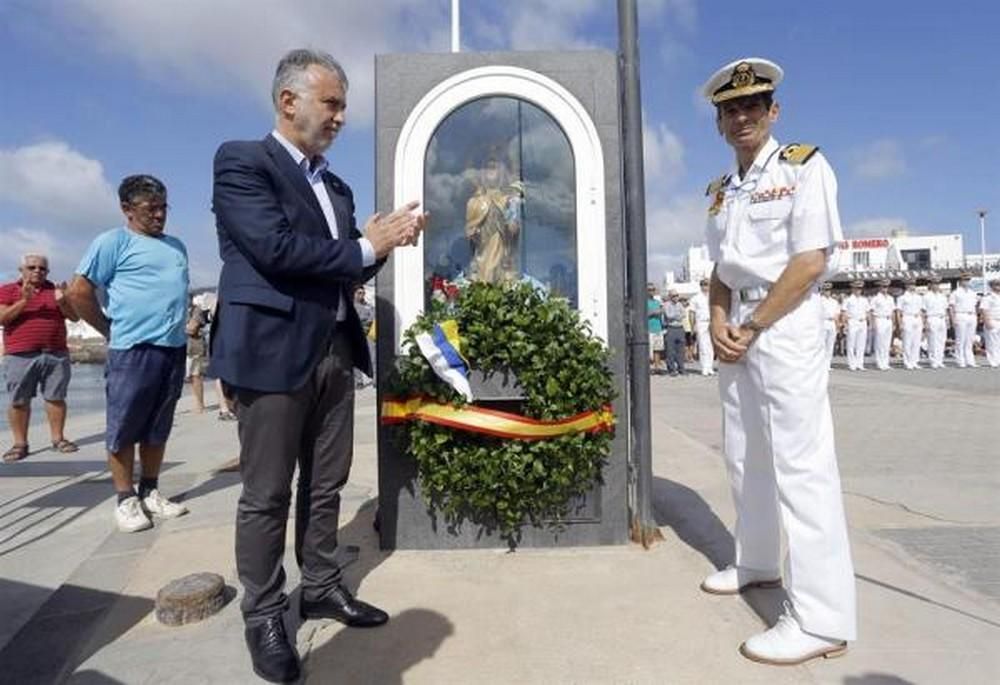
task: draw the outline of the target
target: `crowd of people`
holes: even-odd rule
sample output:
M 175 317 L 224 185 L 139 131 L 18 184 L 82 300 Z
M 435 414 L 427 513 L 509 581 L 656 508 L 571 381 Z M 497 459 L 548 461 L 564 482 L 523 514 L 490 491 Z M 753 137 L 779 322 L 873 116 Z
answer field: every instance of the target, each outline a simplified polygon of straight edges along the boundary
M 709 279 L 702 279 L 699 284 L 700 291 L 690 298 L 679 295 L 676 289 L 668 289 L 665 297 L 659 297 L 655 284 L 647 283 L 647 308 L 650 354 L 650 374 L 664 374 L 677 376 L 686 374 L 686 364 L 697 361 L 702 376 L 715 376 L 715 360 L 709 328 L 710 317 L 708 296 Z
M 950 357 L 957 368 L 974 368 L 982 363 L 994 368 L 1000 367 L 1000 278 L 989 281 L 990 291 L 983 295 L 969 289 L 970 273 L 961 273 L 955 288 L 946 294 L 942 289 L 940 277 L 934 276 L 922 292 L 914 279 L 904 280 L 902 287 L 892 293 L 889 279 L 878 279 L 875 293 L 865 294 L 863 281 L 853 281 L 848 295 L 835 295 L 829 283 L 822 285 L 826 352 L 830 365 L 835 354 L 845 356 L 848 371 L 864 371 L 866 357 L 871 357 L 877 370 L 888 371 L 894 359 L 906 370 L 944 368 L 946 357 Z
M 825 346 L 828 365 L 832 369 L 834 357 L 845 357 L 847 370 L 864 371 L 865 357 L 871 357 L 876 369 L 889 370 L 894 360 L 904 369 L 943 368 L 947 357 L 959 368 L 973 368 L 982 364 L 995 368 L 1000 367 L 1000 279 L 991 279 L 989 293 L 977 294 L 969 288 L 970 274 L 962 273 L 955 289 L 946 294 L 942 289 L 940 276 L 933 276 L 925 288 L 918 288 L 915 280 L 908 279 L 893 293 L 888 279 L 877 280 L 875 292 L 865 295 L 862 281 L 852 282 L 849 294 L 834 294 L 832 282 L 825 282 L 820 287 L 823 298 Z M 686 373 L 686 365 L 697 363 L 701 376 L 715 376 L 715 357 L 709 332 L 708 279 L 701 279 L 699 292 L 689 298 L 669 288 L 665 297 L 660 297 L 654 284 L 647 285 L 647 303 L 651 373 L 678 376 Z

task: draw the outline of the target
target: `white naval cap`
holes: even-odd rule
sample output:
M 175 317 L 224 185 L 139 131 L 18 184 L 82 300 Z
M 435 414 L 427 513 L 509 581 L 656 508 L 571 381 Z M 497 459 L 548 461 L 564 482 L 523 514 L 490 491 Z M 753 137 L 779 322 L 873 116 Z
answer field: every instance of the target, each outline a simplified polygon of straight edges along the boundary
M 750 57 L 731 62 L 715 72 L 704 85 L 702 91 L 704 96 L 714 105 L 725 101 L 758 93 L 774 91 L 783 78 L 783 69 L 772 61 L 762 58 Z

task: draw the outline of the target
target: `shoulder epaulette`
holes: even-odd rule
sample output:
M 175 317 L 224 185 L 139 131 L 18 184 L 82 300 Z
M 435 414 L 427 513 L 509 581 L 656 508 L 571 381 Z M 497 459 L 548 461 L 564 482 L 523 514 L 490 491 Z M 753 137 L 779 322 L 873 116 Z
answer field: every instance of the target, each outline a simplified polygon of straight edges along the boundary
M 804 164 L 819 150 L 818 146 L 806 144 L 792 143 L 783 147 L 779 155 L 780 161 L 798 165 Z
M 727 174 L 716 179 L 709 184 L 704 195 L 710 196 L 718 192 L 725 186 L 731 176 Z

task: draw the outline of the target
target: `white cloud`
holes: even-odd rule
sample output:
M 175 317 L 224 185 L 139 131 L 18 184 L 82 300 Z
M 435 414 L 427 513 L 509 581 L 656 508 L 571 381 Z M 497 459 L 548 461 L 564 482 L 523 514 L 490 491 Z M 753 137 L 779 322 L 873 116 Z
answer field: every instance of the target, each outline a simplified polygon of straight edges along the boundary
M 685 170 L 684 161 L 684 147 L 681 139 L 663 123 L 655 124 L 643 124 L 643 134 L 644 170 L 646 179 L 647 193 L 650 190 L 663 192 L 663 186 L 670 186 L 683 176 Z
M 697 6 L 695 0 L 638 0 L 638 15 L 640 21 L 665 13 L 670 20 L 689 33 L 694 31 L 697 23 Z
M 873 179 L 883 179 L 899 176 L 905 173 L 907 169 L 904 152 L 901 145 L 898 141 L 890 139 L 880 139 L 863 148 L 855 149 L 851 155 L 854 161 L 854 172 L 862 178 Z
M 54 223 L 56 228 L 103 227 L 118 220 L 116 193 L 104 175 L 103 167 L 100 161 L 88 158 L 62 141 L 50 141 L 7 150 L 0 149 L 0 198 L 29 210 L 39 219 Z
M 661 282 L 666 271 L 678 269 L 689 247 L 704 244 L 707 205 L 706 198 L 700 193 L 690 193 L 668 198 L 662 194 L 647 194 L 646 207 L 648 281 Z
M 327 0 L 300 0 L 294 3 L 277 3 L 266 0 L 172 0 L 168 2 L 136 2 L 132 0 L 78 0 L 72 5 L 53 1 L 50 6 L 54 18 L 68 23 L 86 45 L 136 62 L 150 77 L 176 87 L 178 82 L 228 94 L 235 88 L 255 95 L 265 107 L 270 107 L 270 84 L 276 63 L 283 53 L 294 47 L 315 47 L 329 52 L 342 63 L 350 81 L 349 123 L 370 124 L 373 116 L 374 54 L 404 51 L 442 51 L 448 49 L 450 28 L 446 3 L 428 3 L 421 0 L 368 0 L 364 2 L 331 2 Z
M 844 235 L 848 238 L 879 237 L 889 237 L 893 231 L 904 231 L 910 234 L 921 234 L 933 232 L 923 228 L 911 226 L 906 219 L 899 217 L 875 217 L 860 220 L 844 226 Z
M 463 31 L 468 29 L 470 40 L 462 43 L 472 44 L 481 49 L 541 50 L 572 49 L 586 49 L 595 47 L 594 42 L 584 38 L 585 25 L 596 18 L 618 20 L 613 4 L 600 0 L 518 0 L 510 3 L 496 3 L 495 11 L 500 17 L 486 13 L 462 15 Z M 688 31 L 693 31 L 697 15 L 693 0 L 639 0 L 639 19 L 643 22 L 655 21 L 664 16 L 675 19 L 677 24 Z M 617 36 L 617 27 L 613 26 L 609 36 Z
M 58 238 L 48 231 L 18 226 L 6 229 L 0 229 L 0 245 L 3 245 L 4 258 L 0 264 L 0 279 L 7 281 L 17 279 L 17 268 L 21 256 L 28 254 L 41 254 L 48 258 L 51 278 L 56 281 L 69 280 L 77 264 L 77 253 L 59 249 L 61 242 Z

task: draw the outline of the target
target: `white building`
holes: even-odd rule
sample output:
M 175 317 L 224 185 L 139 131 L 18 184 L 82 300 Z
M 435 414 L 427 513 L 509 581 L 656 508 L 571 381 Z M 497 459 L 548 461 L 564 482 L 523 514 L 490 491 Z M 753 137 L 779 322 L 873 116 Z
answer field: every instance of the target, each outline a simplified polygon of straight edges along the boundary
M 682 261 L 680 277 L 679 280 L 683 282 L 697 283 L 703 278 L 710 278 L 714 266 L 714 262 L 710 260 L 706 244 L 697 246 L 689 247 Z
M 843 241 L 839 244 L 837 268 L 841 272 L 919 271 L 957 269 L 967 266 L 963 247 L 963 240 L 961 234 L 929 235 L 910 235 L 902 231 L 895 231 L 887 237 L 856 238 Z

